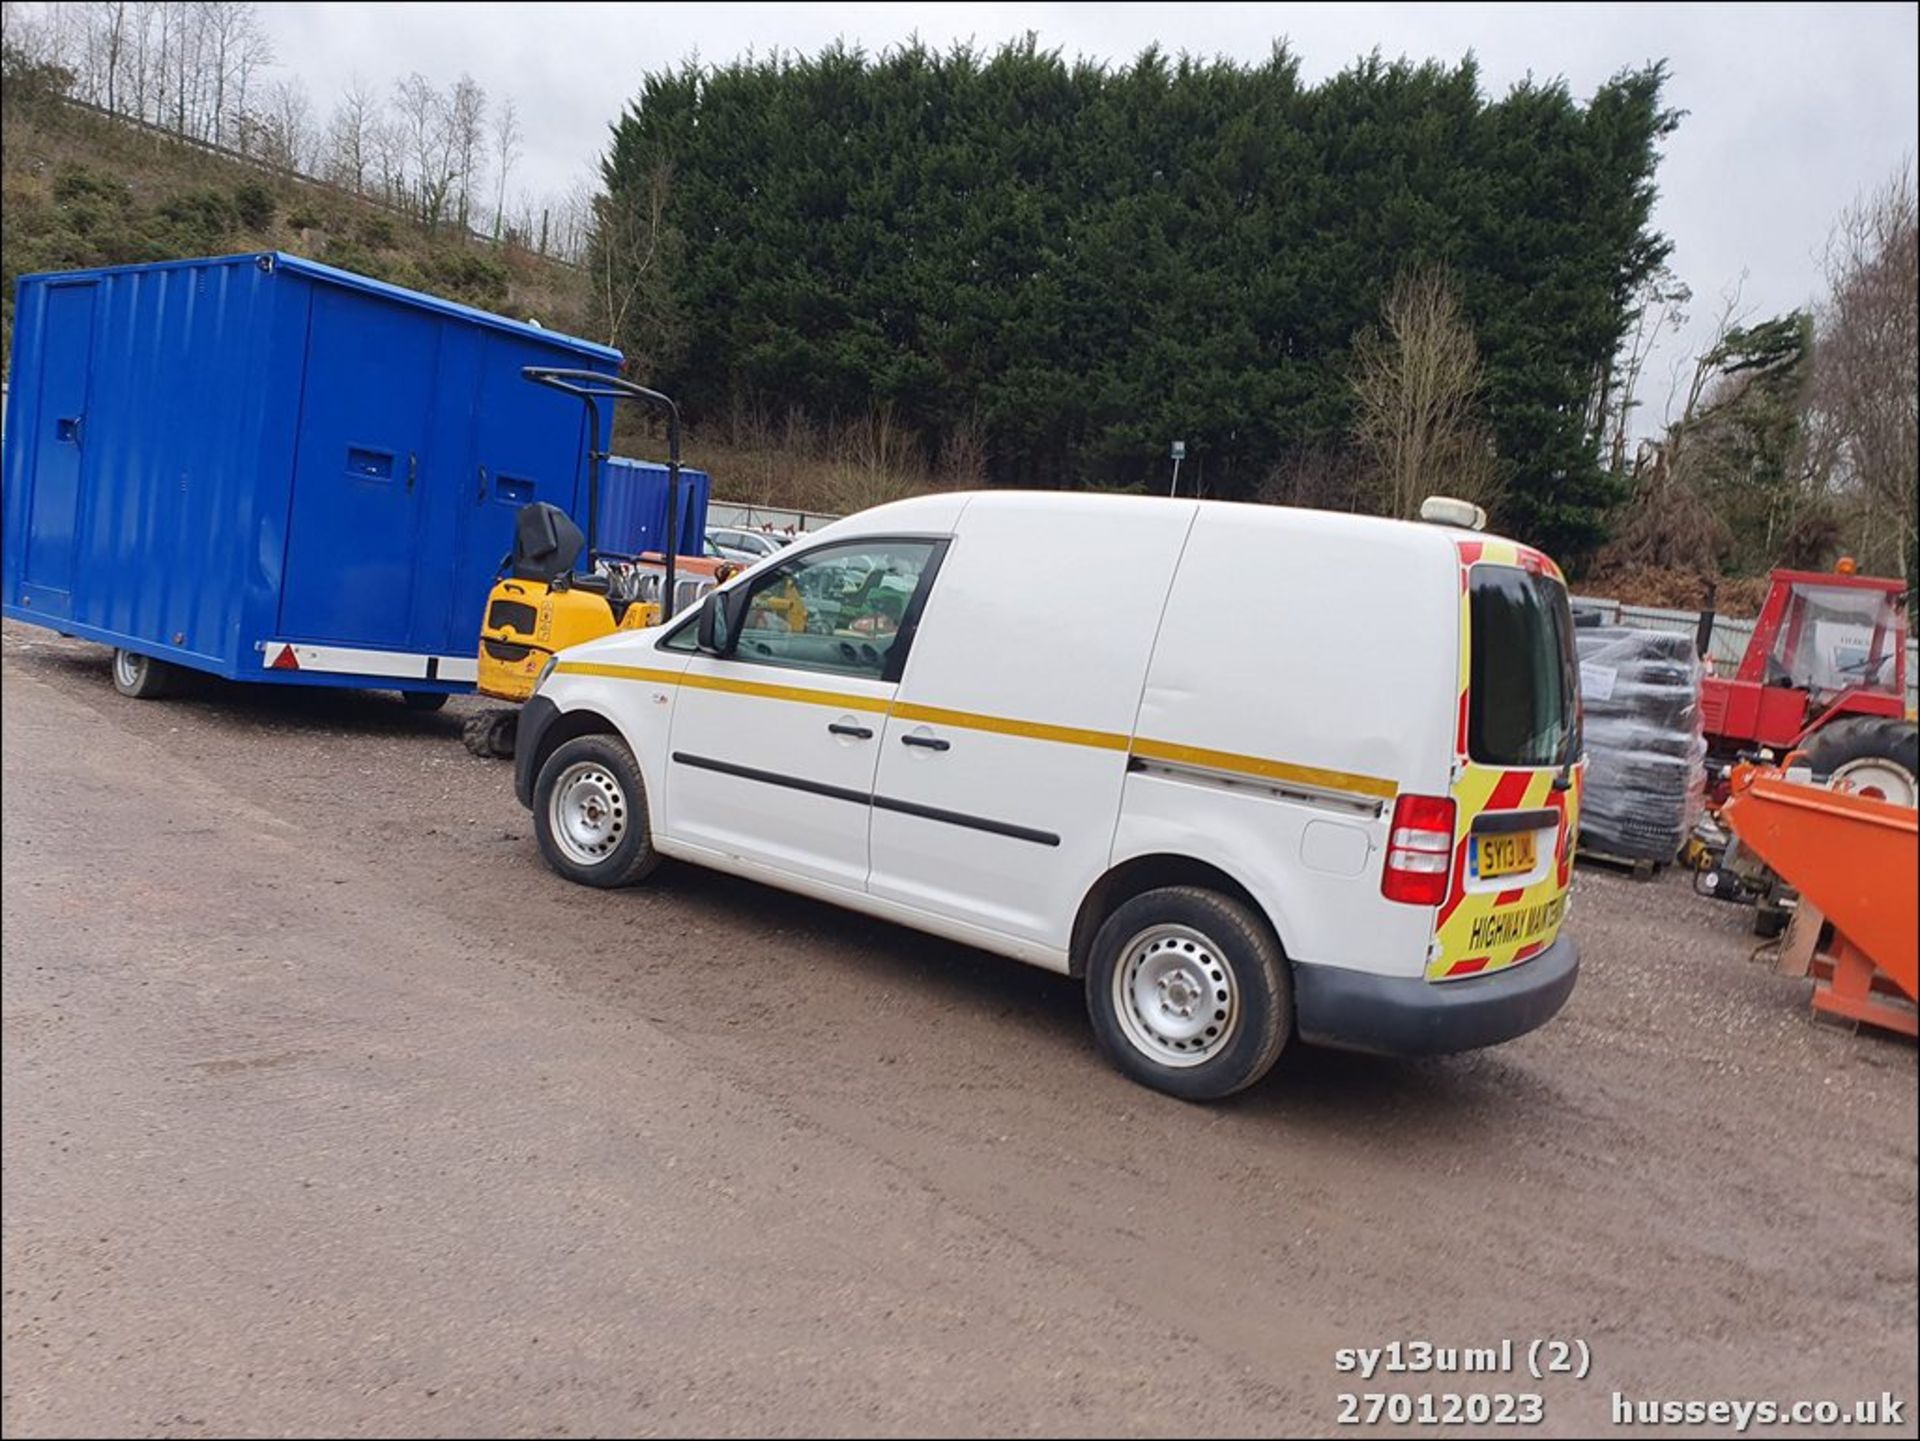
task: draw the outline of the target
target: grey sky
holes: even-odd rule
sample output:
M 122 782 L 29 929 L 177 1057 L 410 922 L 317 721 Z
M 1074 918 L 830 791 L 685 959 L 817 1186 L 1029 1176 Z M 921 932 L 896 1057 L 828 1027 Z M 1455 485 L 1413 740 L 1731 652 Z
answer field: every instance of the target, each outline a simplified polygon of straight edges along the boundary
M 612 120 L 635 93 L 642 73 L 694 56 L 717 63 L 749 50 L 813 50 L 839 37 L 878 50 L 916 34 L 934 46 L 969 39 L 988 47 L 1032 29 L 1049 49 L 1123 61 L 1155 41 L 1168 50 L 1259 60 L 1278 37 L 1288 38 L 1309 80 L 1324 78 L 1370 50 L 1450 61 L 1474 51 L 1491 94 L 1529 75 L 1565 78 L 1580 97 L 1618 70 L 1664 57 L 1671 67 L 1668 103 L 1689 113 L 1665 148 L 1654 223 L 1676 242 L 1672 265 L 1695 293 L 1690 330 L 1661 350 L 1643 394 L 1657 421 L 1672 364 L 1695 349 L 1724 291 L 1747 272 L 1743 305 L 1762 315 L 1805 304 L 1819 289 L 1819 255 L 1836 214 L 1913 157 L 1920 120 L 1920 8 L 1912 4 L 1850 5 L 732 4 L 319 4 L 262 5 L 283 68 L 303 76 L 322 115 L 354 73 L 382 86 L 415 68 L 443 86 L 465 69 L 494 97 L 514 96 L 527 137 L 514 188 L 560 193 L 590 171 Z

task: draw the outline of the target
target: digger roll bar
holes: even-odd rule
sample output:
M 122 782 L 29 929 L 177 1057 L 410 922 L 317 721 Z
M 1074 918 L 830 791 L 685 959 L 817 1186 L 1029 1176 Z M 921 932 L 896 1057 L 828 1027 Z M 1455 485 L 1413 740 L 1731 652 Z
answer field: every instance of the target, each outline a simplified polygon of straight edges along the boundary
M 681 421 L 678 404 L 666 395 L 616 376 L 588 370 L 533 366 L 522 368 L 523 379 L 577 396 L 585 403 L 589 416 L 589 489 L 586 533 L 589 564 L 597 552 L 598 503 L 601 465 L 612 453 L 600 448 L 600 401 L 636 400 L 665 411 L 668 417 L 669 465 L 666 535 L 662 551 L 665 561 L 665 583 L 662 598 L 661 622 L 671 619 L 674 598 L 679 516 Z

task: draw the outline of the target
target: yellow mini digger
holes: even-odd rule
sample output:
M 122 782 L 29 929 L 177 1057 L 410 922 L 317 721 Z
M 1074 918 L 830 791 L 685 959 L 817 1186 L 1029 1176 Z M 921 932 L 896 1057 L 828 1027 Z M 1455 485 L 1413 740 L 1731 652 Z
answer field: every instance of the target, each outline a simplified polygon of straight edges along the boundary
M 557 651 L 622 629 L 637 629 L 663 622 L 739 569 L 731 563 L 677 555 L 681 419 L 672 399 L 619 378 L 590 371 L 527 367 L 524 378 L 579 396 L 589 411 L 588 531 L 584 534 L 562 508 L 542 502 L 527 505 L 517 514 L 513 549 L 502 563 L 482 620 L 476 688 L 480 694 L 512 704 L 476 713 L 465 723 L 464 740 L 470 752 L 485 757 L 511 757 L 520 705 L 530 696 L 549 658 Z M 631 554 L 600 550 L 596 543 L 601 467 L 609 452 L 601 450 L 601 401 L 639 400 L 666 410 L 670 426 L 666 532 L 663 551 Z

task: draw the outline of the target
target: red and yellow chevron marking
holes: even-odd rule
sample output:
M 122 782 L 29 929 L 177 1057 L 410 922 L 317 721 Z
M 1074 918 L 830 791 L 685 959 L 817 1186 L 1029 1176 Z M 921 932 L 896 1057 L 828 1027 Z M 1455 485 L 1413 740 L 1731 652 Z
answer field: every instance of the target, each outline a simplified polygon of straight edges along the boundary
M 1468 754 L 1471 660 L 1469 569 L 1476 563 L 1512 565 L 1562 581 L 1561 573 L 1551 559 L 1530 547 L 1498 538 L 1460 538 L 1456 542 L 1460 562 L 1458 699 L 1456 733 L 1456 834 L 1449 896 L 1437 912 L 1437 952 L 1427 968 L 1428 980 L 1448 980 L 1489 973 L 1522 963 L 1545 949 L 1557 937 L 1569 885 L 1585 764 L 1575 766 L 1571 790 L 1553 790 L 1554 769 L 1510 769 L 1474 763 Z M 1560 813 L 1552 860 L 1541 879 L 1529 886 L 1468 890 L 1469 835 L 1474 819 L 1485 811 L 1550 808 Z
M 1428 980 L 1446 980 L 1496 971 L 1524 962 L 1550 945 L 1558 933 L 1571 880 L 1572 851 L 1585 766 L 1576 766 L 1571 790 L 1554 791 L 1555 770 L 1508 769 L 1466 763 L 1453 790 L 1456 807 L 1456 830 L 1449 895 L 1438 911 L 1436 927 L 1438 950 L 1427 969 Z M 1483 811 L 1550 809 L 1560 814 L 1552 839 L 1553 853 L 1540 879 L 1529 885 L 1470 890 L 1468 872 L 1471 825 Z

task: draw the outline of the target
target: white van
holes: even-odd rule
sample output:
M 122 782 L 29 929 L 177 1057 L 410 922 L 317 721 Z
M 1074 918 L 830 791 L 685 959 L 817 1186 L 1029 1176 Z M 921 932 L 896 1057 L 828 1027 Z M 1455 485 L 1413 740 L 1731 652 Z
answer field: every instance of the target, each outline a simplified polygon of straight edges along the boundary
M 986 492 L 919 497 L 849 516 L 769 558 L 664 627 L 611 635 L 557 655 L 519 722 L 516 785 L 552 867 L 589 886 L 629 885 L 668 855 L 790 889 L 1084 979 L 1094 1031 L 1113 1063 L 1140 1082 L 1192 1100 L 1222 1097 L 1262 1077 L 1291 1038 L 1394 1055 L 1459 1051 L 1512 1038 L 1552 1018 L 1574 987 L 1578 954 L 1561 934 L 1582 774 L 1571 616 L 1560 571 L 1534 549 L 1467 530 L 1266 506 L 1094 494 Z

